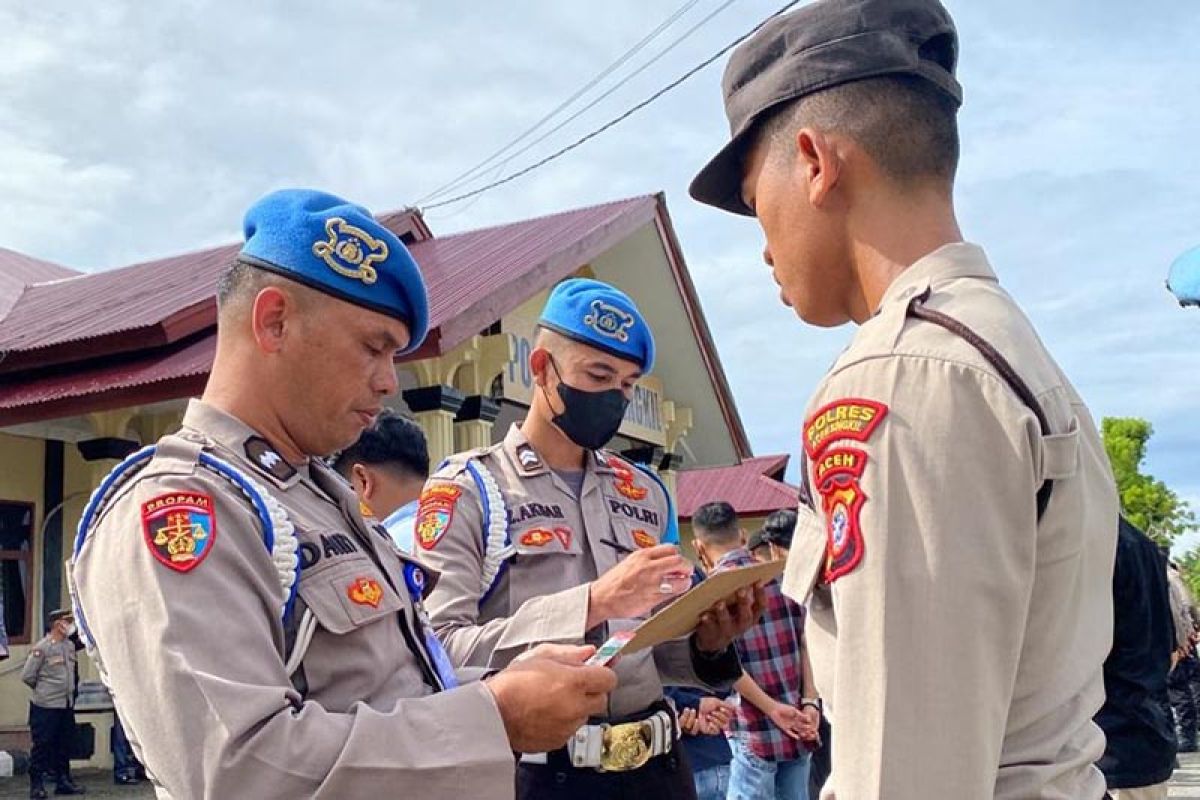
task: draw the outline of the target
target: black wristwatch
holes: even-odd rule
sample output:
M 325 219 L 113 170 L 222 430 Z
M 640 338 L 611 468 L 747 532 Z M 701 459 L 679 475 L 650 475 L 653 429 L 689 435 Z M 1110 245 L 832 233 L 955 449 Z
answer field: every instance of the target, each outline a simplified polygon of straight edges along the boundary
M 818 697 L 819 698 L 802 698 L 798 708 L 802 709 L 806 707 L 811 707 L 818 711 L 818 715 L 823 713 L 823 703 L 822 699 Z

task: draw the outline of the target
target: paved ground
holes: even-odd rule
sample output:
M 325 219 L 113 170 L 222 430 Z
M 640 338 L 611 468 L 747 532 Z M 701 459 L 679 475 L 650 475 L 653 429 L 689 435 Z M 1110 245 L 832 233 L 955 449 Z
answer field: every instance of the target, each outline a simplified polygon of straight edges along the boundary
M 1169 792 L 1169 798 L 1179 798 L 1200 799 L 1200 753 L 1190 753 L 1179 755 L 1180 767 L 1174 774 Z
M 107 798 L 113 800 L 153 800 L 154 794 L 147 784 L 134 787 L 114 786 L 109 772 L 81 772 L 77 777 L 88 789 L 87 798 Z M 1180 767 L 1174 775 L 1168 797 L 1188 800 L 1200 800 L 1200 754 L 1182 754 L 1180 758 Z M 0 779 L 0 800 L 14 800 L 27 797 L 28 786 L 27 779 L 26 778 Z
M 115 800 L 153 800 L 155 794 L 147 782 L 136 786 L 115 786 L 110 772 L 80 771 L 75 776 L 78 782 L 87 787 L 88 791 L 84 798 L 103 798 Z M 28 779 L 24 776 L 14 778 L 0 779 L 0 799 L 7 800 L 28 797 Z M 52 787 L 48 787 L 50 798 L 54 797 Z

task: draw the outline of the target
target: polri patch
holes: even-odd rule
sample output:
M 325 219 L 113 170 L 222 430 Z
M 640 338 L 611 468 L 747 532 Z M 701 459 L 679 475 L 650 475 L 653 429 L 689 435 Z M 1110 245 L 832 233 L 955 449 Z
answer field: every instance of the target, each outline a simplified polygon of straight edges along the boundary
M 868 499 L 861 486 L 861 479 L 867 464 L 867 454 L 858 448 L 832 448 L 814 462 L 813 469 L 818 492 L 822 500 L 822 511 L 826 522 L 827 542 L 824 582 L 832 583 L 857 567 L 864 556 L 865 546 L 861 525 L 862 508 Z
M 432 550 L 451 524 L 457 502 L 462 493 L 462 489 L 452 484 L 436 484 L 426 488 L 420 499 L 415 531 L 418 544 L 424 549 Z
M 383 597 L 383 590 L 378 581 L 373 578 L 363 577 L 357 577 L 347 588 L 347 595 L 352 602 L 359 605 L 368 605 L 376 609 Z
M 197 567 L 212 550 L 217 531 L 213 501 L 210 495 L 201 492 L 179 491 L 157 496 L 142 504 L 141 513 L 144 538 L 151 552 L 159 562 L 177 572 L 186 573 Z
M 888 408 L 885 404 L 872 400 L 857 398 L 844 398 L 832 402 L 822 407 L 809 417 L 804 426 L 804 449 L 809 458 L 815 460 L 831 442 L 843 439 L 866 442 L 887 414 Z

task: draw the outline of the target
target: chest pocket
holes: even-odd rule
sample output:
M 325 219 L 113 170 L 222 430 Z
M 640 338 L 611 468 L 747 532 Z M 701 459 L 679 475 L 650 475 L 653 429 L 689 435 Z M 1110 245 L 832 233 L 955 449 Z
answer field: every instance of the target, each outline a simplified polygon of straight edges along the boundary
M 327 567 L 303 573 L 298 592 L 303 602 L 312 612 L 321 627 L 335 635 L 344 635 L 398 612 L 403 608 L 403 600 L 388 584 L 370 558 L 361 553 L 354 557 L 347 557 L 331 564 Z

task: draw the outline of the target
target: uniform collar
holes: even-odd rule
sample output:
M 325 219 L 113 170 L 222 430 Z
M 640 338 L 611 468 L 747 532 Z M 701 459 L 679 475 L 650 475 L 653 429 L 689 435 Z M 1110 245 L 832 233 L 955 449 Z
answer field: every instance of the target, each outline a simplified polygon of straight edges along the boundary
M 919 259 L 895 278 L 882 297 L 878 310 L 879 314 L 892 304 L 907 303 L 910 299 L 936 283 L 961 278 L 977 278 L 996 281 L 996 276 L 989 264 L 982 248 L 970 243 L 960 242 L 944 245 Z
M 192 399 L 189 403 L 182 422 L 183 426 L 195 430 L 252 466 L 256 471 L 278 487 L 286 489 L 296 484 L 307 469 L 298 469 L 285 460 L 258 432 L 236 417 L 202 400 Z
M 503 442 L 503 450 L 510 461 L 523 476 L 530 476 L 548 473 L 550 469 L 529 441 L 518 424 L 514 423 L 510 428 Z M 609 475 L 615 471 L 607 464 L 607 454 L 603 451 L 590 451 L 585 463 L 585 470 Z

